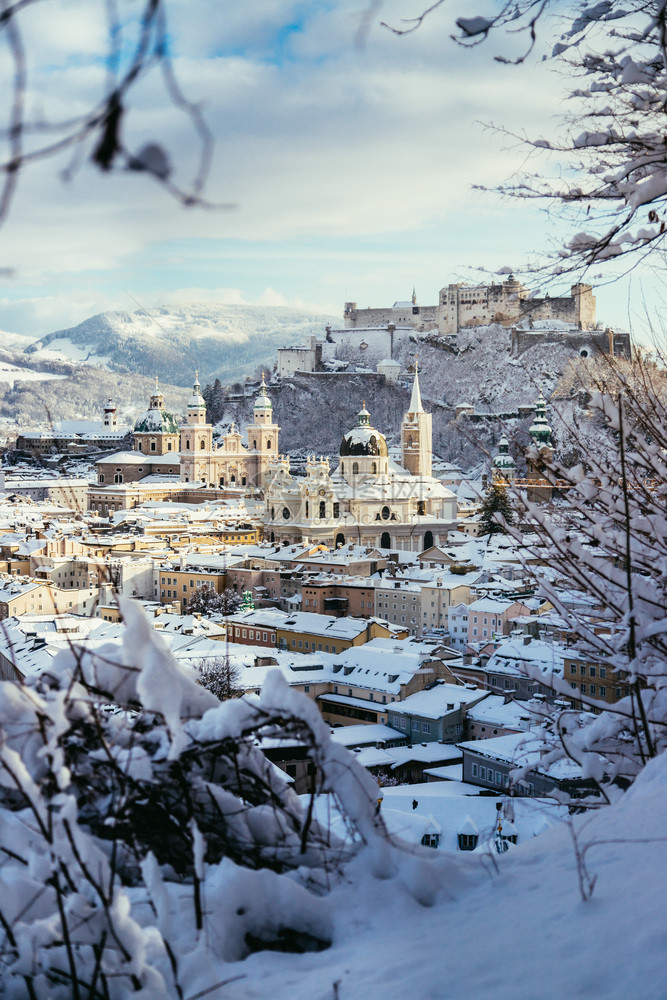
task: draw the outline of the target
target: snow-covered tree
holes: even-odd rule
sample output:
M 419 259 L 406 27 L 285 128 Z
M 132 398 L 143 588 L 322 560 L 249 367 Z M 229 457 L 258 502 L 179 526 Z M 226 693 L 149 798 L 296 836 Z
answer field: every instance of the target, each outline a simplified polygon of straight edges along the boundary
M 481 508 L 480 527 L 480 535 L 490 535 L 504 532 L 508 526 L 514 523 L 515 515 L 506 489 L 501 483 L 493 483 L 487 488 Z
M 417 30 L 428 17 L 449 15 L 453 18 L 454 40 L 467 47 L 487 43 L 497 61 L 517 65 L 538 51 L 569 79 L 568 107 L 559 131 L 531 137 L 519 136 L 533 151 L 546 153 L 547 161 L 542 168 L 504 186 L 502 192 L 522 198 L 546 200 L 570 211 L 571 234 L 560 250 L 554 272 L 581 271 L 596 264 L 625 256 L 628 264 L 649 252 L 664 247 L 667 230 L 667 147 L 664 140 L 665 104 L 667 97 L 667 8 L 662 0 L 640 0 L 560 3 L 555 0 L 508 0 L 479 15 L 469 8 L 437 0 L 417 16 L 385 25 L 400 34 Z
M 241 692 L 239 670 L 227 654 L 212 660 L 206 660 L 197 665 L 198 673 L 198 680 L 201 685 L 216 696 L 220 702 L 235 697 Z
M 74 645 L 62 651 L 34 684 L 24 686 L 7 681 L 0 684 L 0 953 L 3 995 L 32 1000 L 121 1000 L 136 993 L 149 1000 L 205 996 L 224 985 L 228 965 L 261 948 L 300 951 L 327 948 L 332 932 L 325 899 L 327 881 L 344 861 L 365 849 L 378 876 L 392 873 L 391 850 L 377 807 L 377 784 L 345 749 L 333 743 L 316 706 L 308 698 L 290 690 L 277 670 L 268 673 L 261 695 L 221 703 L 177 662 L 138 604 L 120 600 L 126 626 L 123 643 L 86 651 Z M 312 801 L 305 806 L 260 749 L 265 739 L 297 741 L 306 746 L 322 791 L 330 793 L 350 832 L 344 842 L 317 824 Z
M 227 588 L 218 594 L 211 586 L 204 585 L 195 591 L 189 600 L 187 609 L 189 614 L 199 614 L 208 615 L 212 614 L 223 615 L 233 614 L 240 608 L 241 598 L 232 588 Z
M 606 797 L 613 782 L 627 785 L 648 760 L 667 749 L 667 515 L 667 393 L 663 368 L 640 354 L 631 367 L 610 360 L 600 365 L 589 407 L 605 419 L 609 432 L 607 447 L 596 449 L 579 448 L 585 459 L 573 469 L 554 461 L 544 467 L 548 480 L 568 484 L 566 522 L 561 509 L 558 521 L 545 508 L 524 500 L 527 516 L 533 521 L 539 541 L 531 549 L 549 568 L 539 576 L 542 591 L 573 631 L 579 648 L 591 664 L 607 671 L 606 684 L 614 688 L 619 700 L 612 704 L 590 695 L 584 682 L 575 692 L 563 679 L 551 678 L 550 682 L 560 695 L 598 713 L 594 720 L 582 725 L 578 710 L 559 712 L 553 724 L 561 739 L 548 755 L 545 763 L 566 756 L 576 759 Z M 561 599 L 566 590 L 580 595 L 579 601 Z M 541 670 L 535 669 L 535 679 L 546 682 Z M 518 528 L 508 528 L 517 539 L 523 538 Z

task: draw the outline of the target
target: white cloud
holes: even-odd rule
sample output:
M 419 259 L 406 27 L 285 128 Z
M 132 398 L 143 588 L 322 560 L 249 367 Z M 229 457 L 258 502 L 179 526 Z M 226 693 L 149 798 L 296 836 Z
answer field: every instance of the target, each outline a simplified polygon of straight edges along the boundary
M 101 176 L 85 163 L 69 185 L 62 185 L 57 172 L 68 160 L 36 165 L 23 175 L 10 220 L 3 230 L 0 266 L 14 266 L 19 274 L 11 286 L 15 321 L 32 315 L 41 333 L 51 307 L 55 326 L 75 321 L 84 306 L 94 313 L 120 301 L 124 287 L 151 300 L 169 285 L 159 281 L 160 268 L 177 269 L 177 263 L 162 247 L 178 239 L 187 281 L 204 294 L 238 295 L 245 302 L 264 294 L 295 303 L 294 293 L 281 285 L 276 270 L 284 260 L 258 262 L 253 287 L 234 287 L 198 281 L 196 260 L 210 273 L 223 239 L 253 241 L 253 247 L 307 237 L 312 243 L 311 260 L 317 259 L 319 239 L 381 239 L 385 246 L 358 250 L 360 266 L 342 259 L 340 278 L 362 282 L 362 273 L 388 275 L 400 257 L 402 235 L 441 225 L 445 253 L 456 256 L 457 233 L 449 227 L 452 213 L 494 211 L 492 200 L 471 192 L 472 181 L 493 185 L 521 165 L 523 151 L 500 152 L 501 141 L 477 125 L 477 119 L 495 119 L 515 128 L 520 122 L 538 130 L 556 108 L 560 84 L 539 67 L 513 69 L 493 63 L 490 49 L 463 52 L 447 38 L 452 25 L 445 19 L 431 19 L 428 29 L 400 39 L 375 26 L 363 51 L 353 46 L 362 4 L 355 0 L 326 4 L 254 0 L 253 5 L 201 0 L 194 18 L 191 0 L 170 0 L 178 76 L 189 98 L 200 100 L 217 138 L 208 192 L 212 200 L 238 202 L 235 212 L 184 211 L 148 179 L 137 175 Z M 33 28 L 30 40 L 43 64 L 30 98 L 34 106 L 42 97 L 51 109 L 81 108 L 99 86 L 101 65 L 69 58 L 77 50 L 91 56 L 104 48 L 103 22 L 90 17 L 91 4 L 78 3 L 68 21 L 51 20 Z M 183 181 L 195 165 L 197 147 L 186 119 L 167 102 L 160 76 L 153 74 L 138 89 L 122 135 L 131 149 L 150 138 L 165 143 Z M 299 291 L 305 301 L 337 301 L 335 254 L 324 248 L 322 278 Z M 283 48 L 270 47 L 282 25 L 304 21 Z M 383 7 L 384 17 L 408 15 L 412 10 L 397 2 Z M 50 58 L 67 68 L 47 73 Z M 412 256 L 407 267 L 428 265 Z M 54 37 L 53 56 L 49 56 L 49 33 Z

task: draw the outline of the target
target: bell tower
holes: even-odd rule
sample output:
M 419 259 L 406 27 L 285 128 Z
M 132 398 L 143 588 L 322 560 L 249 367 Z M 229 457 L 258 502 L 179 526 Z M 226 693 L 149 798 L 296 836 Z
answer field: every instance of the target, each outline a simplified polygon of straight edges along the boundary
M 257 456 L 256 486 L 264 488 L 268 467 L 278 456 L 278 440 L 280 427 L 274 423 L 272 404 L 267 392 L 267 388 L 263 374 L 259 394 L 254 405 L 253 422 L 247 426 L 247 438 L 249 451 Z
M 424 411 L 422 404 L 419 385 L 417 363 L 415 363 L 415 375 L 409 408 L 404 416 L 401 427 L 402 463 L 404 467 L 411 475 L 419 477 L 430 477 L 432 470 L 432 415 Z
M 206 403 L 201 394 L 201 388 L 196 371 L 192 394 L 188 402 L 186 420 L 181 429 L 180 447 L 181 451 L 181 477 L 184 481 L 214 483 L 216 479 L 212 465 L 213 461 L 212 426 L 206 422 Z

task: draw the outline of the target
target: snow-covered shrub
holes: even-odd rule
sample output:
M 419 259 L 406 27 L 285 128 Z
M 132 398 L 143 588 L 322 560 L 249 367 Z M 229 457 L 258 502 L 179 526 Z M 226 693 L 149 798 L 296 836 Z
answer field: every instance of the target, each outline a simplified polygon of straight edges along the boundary
M 178 664 L 139 606 L 121 601 L 126 628 L 123 647 L 102 647 L 92 653 L 73 646 L 56 656 L 51 670 L 30 687 L 4 682 L 0 689 L 0 923 L 4 932 L 2 984 L 8 996 L 36 998 L 125 998 L 139 991 L 142 998 L 185 997 L 220 981 L 220 963 L 235 961 L 260 948 L 301 951 L 328 947 L 331 932 L 325 902 L 306 887 L 324 889 L 343 861 L 365 846 L 379 875 L 388 870 L 389 846 L 377 808 L 377 784 L 346 750 L 329 741 L 329 730 L 312 701 L 288 688 L 279 672 L 270 672 L 261 695 L 220 703 Z M 322 791 L 332 794 L 352 833 L 344 844 L 321 827 L 256 744 L 265 738 L 299 740 L 308 748 Z
M 599 713 L 582 726 L 578 709 L 556 713 L 549 726 L 561 737 L 542 762 L 546 766 L 566 756 L 581 764 L 584 776 L 597 786 L 600 802 L 608 798 L 613 784 L 627 787 L 647 761 L 667 749 L 667 421 L 667 382 L 664 365 L 638 354 L 631 366 L 610 359 L 599 365 L 591 388 L 591 408 L 603 418 L 609 431 L 606 447 L 581 449 L 585 461 L 571 469 L 556 460 L 546 464 L 545 475 L 553 482 L 567 485 L 567 505 L 556 519 L 540 505 L 528 502 L 516 491 L 540 539 L 531 549 L 549 569 L 539 577 L 542 591 L 572 630 L 579 650 L 592 666 L 607 672 L 603 684 L 614 689 L 618 699 L 612 704 L 557 677 L 550 682 L 561 697 Z M 533 679 L 545 683 L 536 664 Z M 521 540 L 521 530 L 510 527 L 508 531 Z M 570 434 L 578 442 L 578 428 L 573 424 Z

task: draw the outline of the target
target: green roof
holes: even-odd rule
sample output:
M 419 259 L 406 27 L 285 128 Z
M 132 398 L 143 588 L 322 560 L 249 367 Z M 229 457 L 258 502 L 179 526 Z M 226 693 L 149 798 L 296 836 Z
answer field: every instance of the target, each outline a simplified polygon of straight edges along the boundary
M 179 428 L 172 414 L 163 409 L 153 408 L 145 412 L 136 422 L 134 426 L 134 433 L 179 434 Z

